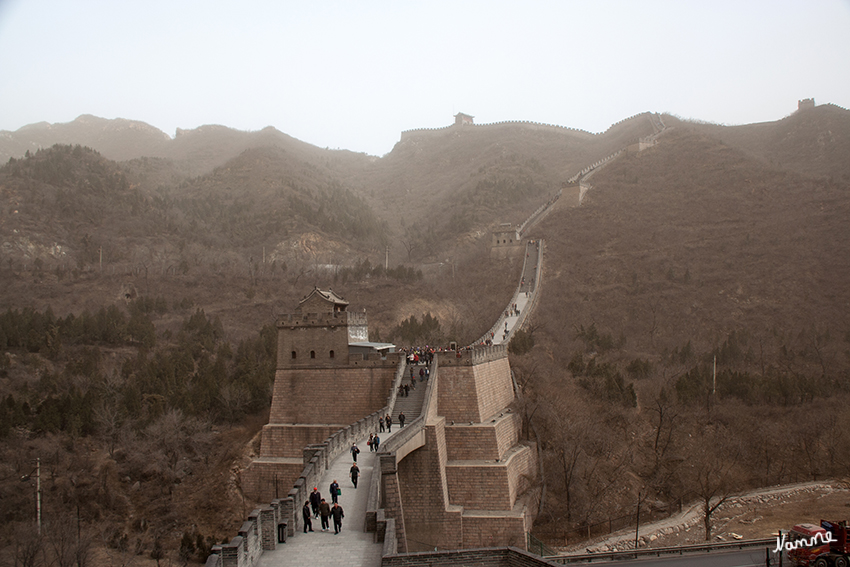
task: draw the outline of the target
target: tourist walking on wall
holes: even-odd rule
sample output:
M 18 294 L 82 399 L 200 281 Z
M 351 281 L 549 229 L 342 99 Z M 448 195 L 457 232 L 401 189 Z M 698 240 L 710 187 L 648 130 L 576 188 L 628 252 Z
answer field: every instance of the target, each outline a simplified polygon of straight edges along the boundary
M 400 412 L 399 416 L 398 417 L 399 423 L 401 428 L 405 427 L 404 426 L 405 421 L 405 417 L 403 412 Z
M 359 468 L 355 462 L 350 469 L 350 476 L 353 483 L 355 489 L 357 488 L 358 480 L 360 472 Z
M 392 420 L 391 416 L 388 413 L 385 418 L 386 428 L 387 426 L 387 432 L 389 433 L 391 432 Z
M 304 522 L 304 533 L 307 533 L 309 528 L 310 533 L 314 531 L 312 527 L 311 516 L 311 512 L 310 505 L 309 501 L 305 501 L 302 510 L 302 514 Z
M 374 436 L 371 432 L 369 438 L 367 441 L 367 445 L 369 446 L 370 452 L 374 450 L 373 444 L 373 440 Z
M 384 417 L 379 417 L 379 432 L 383 432 L 385 431 L 384 422 Z
M 373 439 L 373 447 L 375 452 L 378 452 L 380 443 L 380 439 L 378 435 L 376 434 Z
M 319 508 L 322 498 L 316 486 L 313 490 L 309 497 L 310 504 L 315 518 L 319 518 Z
M 334 503 L 334 505 L 331 510 L 331 514 L 333 518 L 334 528 L 334 532 L 336 536 L 341 530 L 342 524 L 342 520 L 344 516 L 344 512 L 342 507 L 338 503 Z
M 357 458 L 357 456 L 360 452 L 359 448 L 357 447 L 355 443 L 352 443 L 350 450 L 353 460 L 356 464 Z
M 324 499 L 322 499 L 319 507 L 320 515 L 321 519 L 322 531 L 326 531 L 329 527 L 329 519 L 331 511 L 330 506 Z
M 333 503 L 336 503 L 338 500 L 338 496 L 340 492 L 339 489 L 339 485 L 336 479 L 334 479 L 329 488 Z

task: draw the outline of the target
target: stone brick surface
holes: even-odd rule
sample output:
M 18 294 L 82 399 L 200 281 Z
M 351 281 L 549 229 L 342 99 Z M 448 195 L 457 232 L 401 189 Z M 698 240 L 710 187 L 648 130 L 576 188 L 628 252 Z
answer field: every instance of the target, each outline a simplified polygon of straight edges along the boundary
M 518 442 L 521 419 L 518 414 L 510 413 L 503 413 L 502 417 L 494 416 L 495 423 L 490 422 L 470 425 L 466 423 L 446 426 L 446 439 L 449 460 L 472 460 L 476 459 L 489 460 L 501 459 L 509 449 Z
M 522 549 L 526 549 L 526 524 L 523 516 L 503 516 L 499 517 L 478 515 L 464 515 L 463 520 L 464 528 L 463 532 L 464 538 L 462 547 L 466 548 L 483 547 L 490 545 L 508 545 Z
M 521 549 L 509 547 L 495 548 L 462 549 L 443 551 L 432 551 L 406 554 L 402 555 L 384 555 L 381 567 L 454 567 L 458 566 L 471 567 L 553 567 L 559 564 L 544 559 Z
M 507 355 L 481 364 L 466 365 L 444 365 L 441 360 L 439 400 L 439 413 L 449 421 L 478 423 L 506 408 L 513 399 L 514 395 Z
M 528 488 L 528 477 L 534 478 L 536 471 L 536 454 L 530 447 L 519 445 L 506 455 L 506 459 L 499 462 L 469 461 L 450 461 L 445 465 L 451 503 L 469 508 L 483 510 L 511 510 L 516 502 L 516 497 Z
M 260 458 L 270 457 L 301 458 L 305 446 L 321 443 L 332 434 L 346 425 L 295 425 L 269 424 L 263 427 L 261 438 Z
M 269 424 L 350 424 L 384 407 L 390 392 L 398 363 L 384 360 L 384 364 L 359 367 L 324 367 L 289 369 L 278 369 L 276 373 L 269 419 Z
M 241 484 L 243 492 L 252 500 L 260 502 L 271 501 L 272 499 L 285 497 L 292 488 L 304 469 L 303 463 L 294 461 L 290 462 L 274 462 L 255 460 L 241 473 Z
M 450 506 L 449 493 L 445 471 L 447 459 L 445 436 L 445 420 L 441 418 L 436 423 L 425 426 L 426 440 L 425 445 L 405 457 L 399 464 L 399 478 L 403 488 L 402 492 L 405 514 L 405 523 L 408 534 L 415 534 L 408 538 L 408 548 L 413 549 L 431 549 L 435 547 L 451 547 L 460 545 L 462 529 L 460 515 L 462 509 Z

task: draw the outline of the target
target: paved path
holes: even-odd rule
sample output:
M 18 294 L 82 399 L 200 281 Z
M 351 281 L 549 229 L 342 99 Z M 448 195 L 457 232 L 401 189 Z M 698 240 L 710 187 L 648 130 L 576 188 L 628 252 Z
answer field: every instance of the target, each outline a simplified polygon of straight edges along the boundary
M 349 477 L 349 472 L 352 462 L 348 451 L 334 460 L 323 476 L 319 491 L 330 504 L 329 485 L 335 478 L 343 491 L 338 500 L 344 511 L 343 528 L 339 535 L 334 535 L 332 518 L 329 522 L 330 528 L 327 532 L 321 532 L 321 519 L 312 520 L 314 533 L 304 534 L 300 518 L 302 502 L 295 503 L 298 508 L 299 527 L 294 536 L 287 539 L 287 543 L 278 545 L 276 550 L 263 552 L 256 567 L 281 567 L 294 566 L 301 567 L 352 566 L 380 566 L 383 544 L 374 543 L 374 534 L 364 531 L 369 486 L 376 464 L 376 453 L 370 452 L 366 443 L 368 436 L 357 443 L 361 450 L 357 464 L 361 471 L 358 488 L 354 488 Z M 378 433 L 383 443 L 400 429 L 394 423 L 392 433 Z
M 494 331 L 494 335 L 491 339 L 493 344 L 507 344 L 513 336 L 513 331 L 521 315 L 525 313 L 526 305 L 530 302 L 535 291 L 537 282 L 534 280 L 536 273 L 539 256 L 539 240 L 533 244 L 529 242 L 526 246 L 527 261 L 525 263 L 518 292 L 511 300 L 511 306 L 515 303 L 519 316 L 509 309 L 503 312 Z

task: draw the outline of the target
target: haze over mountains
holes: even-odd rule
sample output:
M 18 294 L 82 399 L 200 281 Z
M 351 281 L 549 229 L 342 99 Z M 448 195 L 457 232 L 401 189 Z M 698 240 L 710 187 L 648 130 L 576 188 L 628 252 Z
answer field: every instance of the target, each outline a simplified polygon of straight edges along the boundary
M 583 168 L 657 131 L 660 118 L 666 126 L 656 145 L 637 153 L 624 153 L 594 174 L 582 205 L 563 197 L 527 237 L 546 240 L 540 300 L 529 327 L 533 345 L 510 360 L 539 431 L 548 489 L 573 507 L 567 514 L 556 501 L 543 511 L 540 522 L 556 531 L 574 522 L 592 523 L 631 509 L 638 494 L 650 493 L 659 509 L 695 490 L 691 467 L 698 457 L 735 454 L 734 486 L 742 488 L 850 473 L 850 434 L 827 426 L 850 418 L 850 196 L 850 111 L 826 104 L 799 111 L 775 122 L 732 127 L 683 121 L 669 115 L 639 114 L 598 134 L 520 123 L 453 128 L 407 135 L 384 157 L 317 148 L 270 128 L 251 133 L 211 125 L 170 137 L 142 123 L 82 116 L 71 124 L 30 126 L 0 137 L 0 310 L 50 311 L 60 317 L 107 308 L 136 314 L 142 297 L 160 306 L 147 311 L 146 346 L 130 331 L 111 342 L 44 347 L 37 330 L 29 347 L 11 346 L 7 376 L 0 380 L 0 396 L 35 408 L 65 386 L 98 390 L 78 377 L 86 359 L 92 376 L 112 376 L 122 389 L 158 373 L 142 368 L 180 352 L 186 336 L 205 328 L 205 341 L 163 372 L 169 388 L 215 382 L 234 366 L 273 367 L 273 340 L 263 359 L 222 344 L 252 336 L 316 285 L 332 288 L 369 315 L 371 338 L 405 343 L 471 342 L 489 328 L 511 298 L 522 259 L 490 259 L 491 231 L 506 222 L 519 224 Z M 141 481 L 145 497 L 97 516 L 122 519 L 133 506 L 138 517 L 165 508 L 180 527 L 195 524 L 220 538 L 242 519 L 236 491 L 213 466 L 230 471 L 261 418 L 216 447 L 222 457 L 206 470 L 196 455 L 194 477 L 163 497 L 167 474 L 153 473 Z M 234 393 L 242 377 L 220 390 L 227 414 L 190 405 L 186 415 L 237 424 L 264 399 L 268 374 L 251 373 L 251 395 Z M 161 411 L 196 397 L 143 385 L 121 399 L 147 399 L 134 428 L 141 432 L 158 418 L 148 401 L 164 399 Z M 194 482 L 233 498 L 215 510 L 189 495 Z M 406 334 L 426 312 L 440 322 L 436 329 Z M 710 361 L 718 358 L 717 402 L 709 402 Z M 34 428 L 26 442 L 33 453 L 40 435 Z M 134 536 L 150 546 L 151 531 Z M 107 435 L 92 422 L 93 437 Z M 0 448 L 15 452 L 14 439 Z

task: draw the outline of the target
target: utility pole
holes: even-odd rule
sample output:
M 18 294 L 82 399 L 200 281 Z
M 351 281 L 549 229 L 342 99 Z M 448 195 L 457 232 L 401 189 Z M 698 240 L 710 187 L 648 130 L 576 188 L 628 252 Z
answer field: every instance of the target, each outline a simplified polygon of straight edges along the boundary
M 36 461 L 36 468 L 28 474 L 21 477 L 21 482 L 29 482 L 31 479 L 34 472 L 36 476 L 36 514 L 38 533 L 39 537 L 41 534 L 41 528 L 42 522 L 41 520 L 42 514 L 41 510 L 42 506 L 42 495 L 40 477 L 40 457 Z
M 634 549 L 636 550 L 638 549 L 639 537 L 640 513 L 641 501 L 641 495 L 639 491 L 638 498 L 636 517 L 636 525 L 635 538 Z
M 713 362 L 713 376 L 712 391 L 712 395 L 714 396 L 716 392 L 716 355 L 714 355 Z
M 36 493 L 37 499 L 37 521 L 38 535 L 41 535 L 42 520 L 41 503 L 42 496 L 40 478 L 40 458 L 37 458 L 36 478 L 37 484 L 37 489 Z

